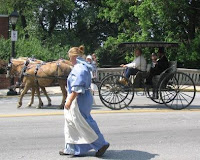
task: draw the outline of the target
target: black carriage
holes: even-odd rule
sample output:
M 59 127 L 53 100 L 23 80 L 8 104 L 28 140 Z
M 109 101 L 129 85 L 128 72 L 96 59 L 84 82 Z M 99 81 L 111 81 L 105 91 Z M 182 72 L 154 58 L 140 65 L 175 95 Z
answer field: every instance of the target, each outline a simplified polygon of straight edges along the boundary
M 138 72 L 134 77 L 133 75 L 130 79 L 126 79 L 123 74 L 113 75 L 111 74 L 104 77 L 101 81 L 99 88 L 99 96 L 102 103 L 107 107 L 114 110 L 119 110 L 129 106 L 133 99 L 135 93 L 142 93 L 148 98 L 149 98 L 155 102 L 160 104 L 164 104 L 168 107 L 172 109 L 178 110 L 183 109 L 187 107 L 191 104 L 195 97 L 196 92 L 196 88 L 194 83 L 190 76 L 184 73 L 177 71 L 176 61 L 171 61 L 169 68 L 164 71 L 159 75 L 153 76 L 153 85 L 149 86 L 150 85 L 145 85 L 146 75 L 147 77 L 147 72 Z M 130 42 L 126 43 L 121 43 L 118 48 L 123 48 L 123 50 L 128 48 L 143 47 L 152 47 L 156 48 L 163 47 L 167 48 L 170 47 L 178 47 L 178 43 L 156 42 Z M 128 83 L 124 84 L 120 83 L 120 80 L 124 78 Z

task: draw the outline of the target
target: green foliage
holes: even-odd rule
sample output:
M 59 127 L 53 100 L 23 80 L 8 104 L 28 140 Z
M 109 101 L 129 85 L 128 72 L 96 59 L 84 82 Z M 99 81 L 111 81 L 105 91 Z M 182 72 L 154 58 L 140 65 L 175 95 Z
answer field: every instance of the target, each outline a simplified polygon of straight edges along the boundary
M 171 0 L 159 0 L 125 1 L 105 0 L 99 14 L 100 17 L 108 19 L 110 21 L 118 24 L 118 36 L 114 36 L 116 43 L 120 35 L 124 34 L 125 39 L 123 39 L 124 42 L 145 41 L 157 41 L 176 42 L 180 42 L 180 48 L 176 50 L 167 50 L 167 54 L 170 60 L 178 60 L 178 62 L 186 64 L 183 67 L 190 67 L 199 68 L 198 61 L 199 63 L 199 47 L 200 41 L 199 37 L 200 19 L 200 1 L 190 0 L 192 1 L 178 0 L 177 1 Z M 131 51 L 127 51 L 124 58 L 125 58 L 127 62 L 131 61 L 133 57 Z M 149 57 L 151 52 L 154 51 L 150 49 L 143 49 L 146 57 Z M 107 46 L 103 46 L 104 49 L 108 48 Z M 112 47 L 112 43 L 108 43 Z M 107 39 L 108 42 L 111 40 Z M 113 55 L 115 52 L 113 50 Z
M 16 28 L 19 37 L 16 43 L 16 48 L 17 56 L 30 56 L 34 55 L 35 57 L 46 61 L 61 58 L 67 58 L 66 54 L 69 48 L 73 46 L 85 45 L 86 49 L 86 54 L 90 54 L 96 52 L 98 56 L 100 66 L 109 65 L 118 65 L 122 63 L 126 63 L 132 61 L 133 57 L 133 50 L 122 50 L 118 48 L 118 44 L 122 42 L 149 41 L 179 42 L 180 46 L 179 50 L 167 50 L 167 54 L 170 60 L 177 59 L 180 63 L 184 63 L 184 67 L 192 67 L 199 68 L 198 64 L 200 55 L 200 29 L 200 1 L 196 0 L 187 1 L 183 0 L 110 0 L 87 1 L 89 0 L 34 0 L 0 0 L 0 14 L 10 14 L 15 9 L 19 12 L 19 17 Z M 8 59 L 11 52 L 11 44 L 10 40 L 6 40 L 0 39 L 0 59 Z M 147 58 L 154 50 L 145 48 L 143 51 Z
M 0 59 L 7 60 L 8 60 L 11 53 L 11 41 L 9 40 L 5 40 L 4 38 L 0 38 Z
M 41 60 L 46 61 L 56 60 L 60 58 L 64 58 L 64 59 L 68 58 L 67 55 L 67 51 L 69 50 L 69 46 L 61 47 L 57 45 L 51 46 L 42 46 L 40 40 L 39 40 L 35 38 L 31 38 L 27 39 L 23 38 L 22 39 L 18 39 L 15 43 L 16 45 L 15 49 L 16 53 L 16 57 L 34 57 Z M 3 59 L 8 60 L 8 58 L 11 54 L 11 42 L 10 40 L 0 39 L 0 59 Z
M 199 64 L 200 58 L 200 34 L 198 34 L 196 38 L 195 36 L 195 39 L 191 41 L 191 45 L 187 45 L 183 43 L 181 44 L 179 49 L 180 49 L 177 56 L 178 57 L 178 61 L 183 64 L 183 67 L 190 68 L 199 68 L 200 70 L 200 62 Z
M 122 51 L 119 47 L 118 49 L 118 44 L 122 42 L 127 38 L 125 34 L 121 34 L 116 38 L 110 37 L 109 36 L 107 40 L 100 49 L 96 50 L 97 55 L 99 60 L 100 66 L 118 66 L 123 63 L 125 62 L 125 58 L 126 54 L 123 53 L 123 49 Z

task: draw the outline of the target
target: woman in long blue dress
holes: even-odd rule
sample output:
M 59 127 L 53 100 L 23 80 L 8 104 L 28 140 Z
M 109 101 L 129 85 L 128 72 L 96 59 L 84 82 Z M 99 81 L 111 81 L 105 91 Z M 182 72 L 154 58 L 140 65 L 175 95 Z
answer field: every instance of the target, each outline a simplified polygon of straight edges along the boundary
M 89 150 L 94 149 L 97 157 L 101 157 L 105 152 L 109 146 L 109 142 L 106 142 L 97 125 L 97 124 L 93 119 L 90 114 L 93 101 L 93 98 L 90 90 L 91 80 L 91 76 L 90 72 L 92 69 L 92 65 L 89 64 L 81 57 L 84 53 L 84 45 L 79 47 L 75 47 L 71 48 L 68 52 L 69 57 L 71 62 L 74 67 L 68 77 L 67 82 L 67 88 L 68 96 L 66 101 L 64 110 L 65 120 L 65 149 L 59 152 L 60 155 L 81 155 L 87 153 Z

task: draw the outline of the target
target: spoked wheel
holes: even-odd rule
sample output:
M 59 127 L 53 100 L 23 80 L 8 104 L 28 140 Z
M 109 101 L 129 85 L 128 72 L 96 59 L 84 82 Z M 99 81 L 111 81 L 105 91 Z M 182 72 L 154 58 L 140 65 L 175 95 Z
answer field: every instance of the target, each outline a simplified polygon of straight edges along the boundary
M 132 101 L 134 97 L 134 91 L 132 83 L 122 75 L 109 75 L 103 79 L 99 87 L 99 94 L 101 102 L 107 107 L 114 110 L 119 110 L 124 108 L 128 106 Z M 124 81 L 125 80 L 127 81 Z
M 147 98 L 149 98 L 156 103 L 161 104 L 163 104 L 163 102 L 160 96 L 159 92 L 158 87 L 154 86 L 147 86 L 146 89 L 147 94 Z
M 195 85 L 193 81 L 187 74 L 180 72 L 175 72 L 165 77 L 161 83 L 159 88 L 160 96 L 164 104 L 168 107 L 172 109 L 178 110 L 183 109 L 187 107 L 191 104 L 195 97 L 196 93 L 196 89 Z

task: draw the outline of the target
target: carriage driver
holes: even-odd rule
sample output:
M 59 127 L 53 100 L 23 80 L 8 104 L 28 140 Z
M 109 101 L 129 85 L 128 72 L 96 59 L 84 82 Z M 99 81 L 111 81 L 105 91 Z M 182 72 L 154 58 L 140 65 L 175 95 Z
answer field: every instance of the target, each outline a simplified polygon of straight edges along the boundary
M 124 75 L 128 80 L 131 74 L 132 75 L 136 75 L 138 71 L 146 71 L 146 67 L 147 69 L 146 64 L 147 66 L 146 60 L 142 54 L 142 50 L 140 49 L 136 49 L 134 53 L 135 59 L 133 60 L 134 61 L 128 64 L 124 64 L 126 65 L 122 64 L 119 66 L 127 68 L 126 69 Z M 124 79 L 120 80 L 120 84 L 121 83 L 125 85 L 127 84 L 127 81 Z

